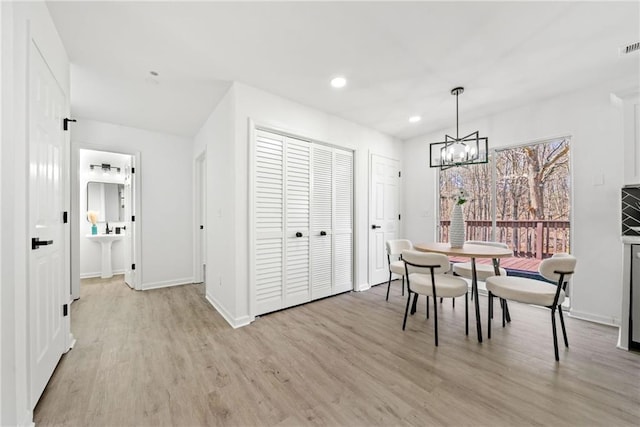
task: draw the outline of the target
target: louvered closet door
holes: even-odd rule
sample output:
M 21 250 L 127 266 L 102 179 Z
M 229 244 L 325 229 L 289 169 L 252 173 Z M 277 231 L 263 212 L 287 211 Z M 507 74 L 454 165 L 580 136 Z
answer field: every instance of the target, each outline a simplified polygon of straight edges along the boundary
M 255 276 L 256 301 L 255 314 L 260 314 L 282 309 L 284 300 L 283 295 L 284 226 L 284 136 L 258 130 L 256 137 L 254 199 L 255 205 L 255 264 L 254 268 Z
M 312 200 L 310 237 L 311 245 L 311 287 L 312 299 L 322 298 L 332 294 L 332 261 L 333 257 L 332 238 L 333 170 L 333 149 L 313 143 L 312 148 Z
M 334 191 L 333 226 L 333 262 L 334 266 L 333 287 L 333 294 L 353 290 L 353 152 L 334 148 L 334 166 L 333 181 Z
M 284 287 L 285 291 L 284 300 L 284 306 L 287 307 L 309 301 L 311 297 L 310 286 L 309 228 L 310 214 L 310 142 L 303 141 L 286 137 L 285 166 L 286 188 L 286 233 L 285 278 Z

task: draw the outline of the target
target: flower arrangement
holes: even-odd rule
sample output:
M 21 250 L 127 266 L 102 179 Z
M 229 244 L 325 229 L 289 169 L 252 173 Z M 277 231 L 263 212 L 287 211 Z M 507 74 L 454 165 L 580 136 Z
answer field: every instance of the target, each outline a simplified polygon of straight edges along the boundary
M 95 226 L 97 222 L 98 218 L 98 213 L 94 211 L 88 211 L 87 213 L 87 217 L 90 223 Z
M 469 195 L 465 189 L 463 188 L 460 188 L 456 189 L 453 196 L 452 197 L 454 200 L 456 205 L 462 205 L 468 201 L 469 199 Z

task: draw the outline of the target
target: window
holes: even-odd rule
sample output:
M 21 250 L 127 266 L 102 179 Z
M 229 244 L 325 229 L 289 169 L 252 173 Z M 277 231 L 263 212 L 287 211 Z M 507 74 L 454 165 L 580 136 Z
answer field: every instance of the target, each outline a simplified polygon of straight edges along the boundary
M 488 164 L 452 168 L 439 172 L 439 241 L 448 242 L 449 220 L 453 203 L 450 196 L 456 188 L 465 187 L 471 198 L 465 205 L 466 233 L 467 240 L 494 240 L 506 243 L 514 250 L 514 258 L 503 260 L 502 265 L 507 268 L 525 271 L 536 271 L 541 260 L 559 252 L 570 252 L 570 168 L 569 156 L 570 138 L 561 138 L 528 145 L 492 150 Z

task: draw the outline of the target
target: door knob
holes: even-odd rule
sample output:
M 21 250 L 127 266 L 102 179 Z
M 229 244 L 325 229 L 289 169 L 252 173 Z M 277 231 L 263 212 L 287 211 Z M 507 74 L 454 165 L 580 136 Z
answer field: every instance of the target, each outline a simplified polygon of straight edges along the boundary
M 299 237 L 303 237 L 303 234 L 300 232 L 296 232 L 296 235 L 295 236 L 299 238 Z
M 371 228 L 373 229 L 377 229 L 382 227 L 381 226 L 373 224 Z
M 324 231 L 320 231 L 320 236 L 326 236 L 327 233 Z
M 38 249 L 41 246 L 52 245 L 54 240 L 42 241 L 38 238 L 32 238 L 32 250 Z

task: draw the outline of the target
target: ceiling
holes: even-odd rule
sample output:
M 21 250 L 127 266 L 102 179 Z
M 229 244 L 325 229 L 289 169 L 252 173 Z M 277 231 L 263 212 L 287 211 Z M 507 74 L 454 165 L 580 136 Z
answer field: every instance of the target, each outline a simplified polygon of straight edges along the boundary
M 469 120 L 609 80 L 640 87 L 640 53 L 620 56 L 617 48 L 640 40 L 640 2 L 337 2 L 48 2 L 48 6 L 71 61 L 71 105 L 75 116 L 193 137 L 234 80 L 403 139 L 455 126 L 455 99 L 449 92 L 454 86 L 465 86 L 465 93 L 460 96 L 460 121 Z M 328 86 L 331 78 L 343 74 L 348 80 L 347 86 L 339 91 Z M 410 115 L 421 115 L 423 120 L 414 124 L 407 122 Z

